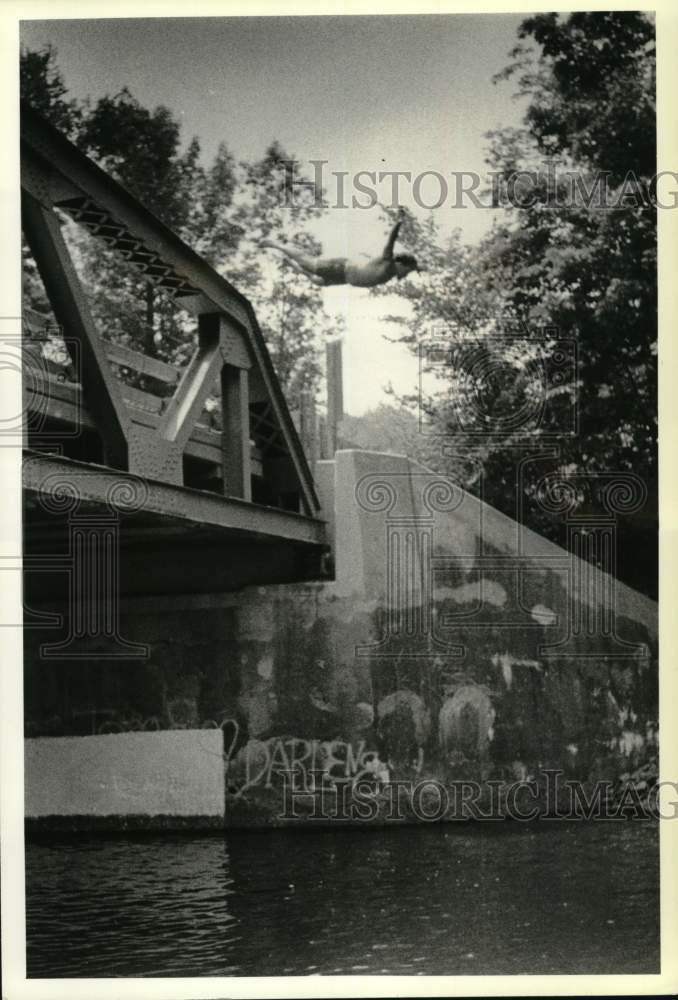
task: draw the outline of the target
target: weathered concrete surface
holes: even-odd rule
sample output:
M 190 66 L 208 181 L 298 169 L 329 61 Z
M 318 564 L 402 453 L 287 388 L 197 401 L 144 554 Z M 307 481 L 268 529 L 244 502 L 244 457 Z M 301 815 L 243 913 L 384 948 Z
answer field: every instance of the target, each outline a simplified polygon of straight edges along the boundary
M 26 661 L 27 736 L 102 734 L 140 730 L 212 729 L 223 742 L 226 823 L 273 823 L 280 814 L 283 773 L 292 769 L 322 772 L 319 783 L 364 776 L 379 785 L 390 779 L 515 780 L 549 767 L 577 779 L 615 778 L 649 763 L 656 755 L 657 683 L 657 605 L 404 457 L 341 451 L 318 478 L 324 502 L 334 493 L 334 510 L 326 514 L 335 538 L 336 579 L 334 583 L 252 588 L 233 593 L 130 601 L 122 610 L 123 637 L 150 645 L 148 661 L 109 663 L 98 658 L 98 640 L 90 640 L 91 659 L 53 665 L 39 659 L 37 644 L 56 640 L 47 630 L 29 634 Z
M 25 741 L 25 816 L 33 820 L 62 817 L 98 818 L 111 817 L 144 817 L 162 819 L 168 817 L 214 818 L 221 820 L 224 814 L 224 792 L 221 733 L 207 730 L 187 731 L 137 732 L 95 736 L 29 739 Z

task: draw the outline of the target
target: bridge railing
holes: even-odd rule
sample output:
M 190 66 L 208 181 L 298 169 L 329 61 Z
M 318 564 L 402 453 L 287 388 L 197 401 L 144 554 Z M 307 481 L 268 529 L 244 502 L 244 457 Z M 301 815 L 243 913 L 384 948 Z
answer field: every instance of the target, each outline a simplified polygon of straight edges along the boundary
M 59 451 L 73 451 L 76 457 L 95 460 L 97 423 L 89 411 L 80 379 L 65 343 L 63 330 L 50 315 L 24 307 L 22 319 L 24 338 L 24 407 L 28 415 L 27 442 L 29 446 L 45 437 L 56 446 L 59 428 L 65 432 Z M 114 375 L 121 384 L 122 396 L 133 423 L 156 431 L 183 375 L 181 368 L 118 343 L 103 341 L 103 348 Z M 223 494 L 223 425 L 220 393 L 216 391 L 198 417 L 185 446 L 185 484 L 207 489 Z M 250 405 L 250 431 L 259 438 L 276 433 L 276 426 L 268 420 L 257 403 Z M 257 480 L 263 477 L 262 451 L 254 435 L 250 440 L 250 469 L 256 492 Z M 78 437 L 78 430 L 89 436 L 82 453 L 83 439 L 75 447 L 66 443 Z

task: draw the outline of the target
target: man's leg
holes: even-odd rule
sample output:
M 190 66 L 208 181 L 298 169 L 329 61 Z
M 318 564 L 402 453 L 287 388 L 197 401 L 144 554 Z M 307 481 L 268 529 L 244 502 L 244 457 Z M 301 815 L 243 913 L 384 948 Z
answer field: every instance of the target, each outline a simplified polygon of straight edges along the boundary
M 313 276 L 317 277 L 316 267 L 317 259 L 309 256 L 287 245 L 271 240 L 265 239 L 259 244 L 263 247 L 272 248 L 280 251 L 287 257 L 298 265 L 309 277 Z M 320 277 L 319 283 L 324 284 Z

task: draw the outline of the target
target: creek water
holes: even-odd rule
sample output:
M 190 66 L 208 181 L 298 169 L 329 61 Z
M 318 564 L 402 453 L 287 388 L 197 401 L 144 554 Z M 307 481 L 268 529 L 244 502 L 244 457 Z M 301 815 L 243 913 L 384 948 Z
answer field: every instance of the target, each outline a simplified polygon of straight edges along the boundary
M 650 973 L 659 971 L 659 874 L 657 825 L 648 821 L 542 823 L 483 823 L 373 829 L 273 830 L 206 835 L 95 837 L 27 844 L 27 964 L 29 977 L 61 977 L 385 974 L 414 975 L 475 974 Z

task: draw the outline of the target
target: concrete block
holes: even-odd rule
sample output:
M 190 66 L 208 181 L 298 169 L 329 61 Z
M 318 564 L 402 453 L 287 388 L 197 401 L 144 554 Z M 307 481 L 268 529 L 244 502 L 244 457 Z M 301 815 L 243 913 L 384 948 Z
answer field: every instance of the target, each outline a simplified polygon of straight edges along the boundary
M 97 736 L 26 739 L 25 744 L 25 813 L 28 819 L 50 816 L 194 816 L 224 817 L 224 774 L 221 730 L 202 729 L 153 732 L 134 732 Z

